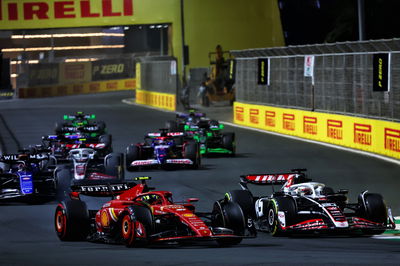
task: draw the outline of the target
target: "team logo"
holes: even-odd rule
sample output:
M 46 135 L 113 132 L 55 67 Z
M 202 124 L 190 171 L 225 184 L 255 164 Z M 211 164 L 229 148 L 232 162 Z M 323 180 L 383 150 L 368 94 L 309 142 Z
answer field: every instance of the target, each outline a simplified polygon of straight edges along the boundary
M 244 108 L 242 107 L 237 106 L 235 109 L 235 114 L 236 120 L 241 121 L 243 122 L 244 120 Z
M 258 114 L 259 116 L 259 110 L 257 109 L 250 109 L 250 122 L 254 124 L 258 124 L 259 123 L 259 119 Z

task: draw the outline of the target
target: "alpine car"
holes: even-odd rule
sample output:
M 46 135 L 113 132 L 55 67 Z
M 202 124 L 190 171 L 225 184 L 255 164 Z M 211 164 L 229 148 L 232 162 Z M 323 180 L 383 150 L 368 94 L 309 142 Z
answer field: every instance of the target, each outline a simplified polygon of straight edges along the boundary
M 196 212 L 193 202 L 199 200 L 191 198 L 184 202 L 174 202 L 170 191 L 153 191 L 146 183 L 147 177 L 140 177 L 135 179 L 142 182 L 138 184 L 133 182 L 129 183 L 82 186 L 74 187 L 74 191 L 70 193 L 70 198 L 61 202 L 56 208 L 55 215 L 55 230 L 60 241 L 77 241 L 84 240 L 117 244 L 122 243 L 129 247 L 166 242 L 171 243 L 199 240 L 215 240 L 221 245 L 235 245 L 240 243 L 243 238 L 255 237 L 256 233 L 248 229 L 242 210 L 238 204 L 231 202 L 221 204 L 216 203 L 211 213 Z
M 101 135 L 106 135 L 106 126 L 105 122 L 101 121 L 93 121 L 96 119 L 96 115 L 92 114 L 89 115 L 82 112 L 78 112 L 74 115 L 63 115 L 64 122 L 57 122 L 55 126 L 55 133 L 58 135 L 68 133 L 76 133 L 78 132 L 85 133 L 92 137 L 97 137 Z
M 189 114 L 177 114 L 177 118 L 176 121 L 167 121 L 166 125 L 170 132 L 176 129 L 182 129 L 188 135 L 192 136 L 199 144 L 200 148 L 200 152 L 202 155 L 223 154 L 233 156 L 235 155 L 236 148 L 235 135 L 233 132 L 222 132 L 224 125 L 219 123 L 218 121 L 206 118 L 204 113 L 195 113 L 193 112 Z
M 199 168 L 201 163 L 201 157 L 198 143 L 191 139 L 186 138 L 184 132 L 167 132 L 167 129 L 161 129 L 161 132 L 157 133 L 148 133 L 145 137 L 145 142 L 136 144 L 130 144 L 126 150 L 126 166 L 128 171 L 135 171 L 142 167 L 160 166 L 164 168 L 175 166 L 185 166 L 194 169 Z
M 19 199 L 26 201 L 32 201 L 54 197 L 56 192 L 56 183 L 53 174 L 55 167 L 55 160 L 48 155 L 44 153 L 37 152 L 35 153 L 31 150 L 22 150 L 17 154 L 5 154 L 0 157 L 0 200 Z
M 54 175 L 61 193 L 68 192 L 70 191 L 72 185 L 81 184 L 90 184 L 105 180 L 109 182 L 120 182 L 124 180 L 124 165 L 123 154 L 115 153 L 111 153 L 102 158 L 98 157 L 97 153 L 94 149 L 86 148 L 71 149 L 68 158 L 71 163 L 58 166 L 55 171 Z
M 97 150 L 97 156 L 104 157 L 113 151 L 112 146 L 112 137 L 108 134 L 95 137 L 91 137 L 90 135 L 83 133 L 67 133 L 62 135 L 47 135 L 42 137 L 42 143 L 50 150 L 52 155 L 57 158 L 58 162 L 64 162 L 67 158 L 71 149 L 80 148 L 89 148 Z
M 370 235 L 383 233 L 387 229 L 395 228 L 394 220 L 390 208 L 387 208 L 382 195 L 365 191 L 359 194 L 357 203 L 348 203 L 347 190 L 341 189 L 337 191 L 318 182 L 311 182 L 312 180 L 306 177 L 305 169 L 294 169 L 291 173 L 269 174 L 256 174 L 241 176 L 240 183 L 242 190 L 234 190 L 226 193 L 223 201 L 238 203 L 242 208 L 247 218 L 253 220 L 257 229 L 263 231 L 267 231 L 274 236 L 278 236 L 299 233 L 321 233 Z M 270 196 L 254 197 L 248 188 L 248 184 L 272 186 L 276 184 L 283 184 L 282 188 L 278 191 L 274 192 Z

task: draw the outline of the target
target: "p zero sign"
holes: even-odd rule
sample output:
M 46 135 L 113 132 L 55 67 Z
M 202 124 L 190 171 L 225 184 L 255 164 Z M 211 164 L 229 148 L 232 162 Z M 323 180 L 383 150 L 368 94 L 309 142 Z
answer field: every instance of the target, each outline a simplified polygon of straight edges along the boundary
M 55 27 L 65 27 L 114 24 L 127 24 L 131 21 L 134 14 L 134 0 L 43 0 L 0 0 L 0 29 L 35 28 L 41 27 L 46 28 L 50 26 Z
M 258 61 L 258 85 L 269 85 L 269 59 L 267 58 L 259 58 Z
M 373 91 L 389 91 L 389 80 L 388 82 L 389 74 L 389 54 L 385 53 L 386 54 L 374 54 L 373 59 Z

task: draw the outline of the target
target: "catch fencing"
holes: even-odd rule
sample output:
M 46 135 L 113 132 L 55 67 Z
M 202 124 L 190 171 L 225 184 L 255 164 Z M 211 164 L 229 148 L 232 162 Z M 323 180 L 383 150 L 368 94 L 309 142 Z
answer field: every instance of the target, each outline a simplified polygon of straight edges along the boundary
M 235 51 L 230 51 L 236 60 L 236 73 L 235 77 L 236 97 L 237 101 L 250 103 L 285 107 L 375 118 L 398 121 L 400 120 L 400 38 L 399 39 L 385 40 L 358 42 L 349 42 L 332 44 L 310 45 Z M 388 54 L 388 91 L 374 91 L 374 56 L 382 54 Z M 259 66 L 260 58 L 270 63 L 266 66 L 267 74 L 268 83 L 260 84 L 259 78 Z M 314 56 L 313 77 L 305 77 L 305 56 Z

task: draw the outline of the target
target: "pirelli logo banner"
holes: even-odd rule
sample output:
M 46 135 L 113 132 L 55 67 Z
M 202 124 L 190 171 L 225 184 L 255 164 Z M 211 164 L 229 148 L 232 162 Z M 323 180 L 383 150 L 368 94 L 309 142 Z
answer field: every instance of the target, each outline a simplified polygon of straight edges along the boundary
M 111 59 L 109 60 L 96 61 L 92 62 L 92 81 L 108 80 L 119 79 L 126 79 L 134 77 L 134 64 L 133 60 L 129 59 Z
M 57 63 L 50 63 L 46 64 L 38 64 L 34 66 L 36 67 L 30 67 L 29 70 L 29 86 L 48 85 L 57 84 L 59 79 L 59 64 Z
M 239 102 L 234 102 L 234 123 L 242 125 L 275 132 L 328 143 L 371 152 L 395 158 L 400 159 L 400 123 L 354 117 L 332 114 L 290 109 L 259 105 L 247 104 Z
M 25 29 L 57 27 L 74 27 L 91 26 L 114 25 L 123 25 L 131 24 L 135 21 L 133 17 L 135 13 L 134 0 L 40 0 L 0 0 L 0 30 L 11 29 Z
M 162 93 L 149 91 L 138 89 L 136 89 L 136 103 L 150 106 L 168 110 L 173 111 L 177 110 L 176 109 L 176 95 L 174 94 Z
M 267 58 L 261 58 L 259 59 L 258 60 L 258 84 L 261 85 L 268 85 L 268 72 L 269 74 L 268 67 L 268 63 L 269 59 Z

